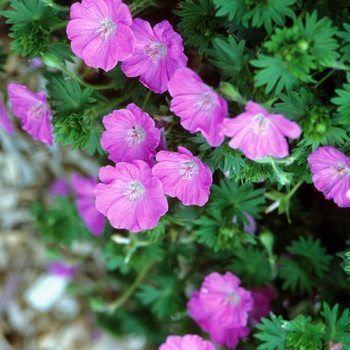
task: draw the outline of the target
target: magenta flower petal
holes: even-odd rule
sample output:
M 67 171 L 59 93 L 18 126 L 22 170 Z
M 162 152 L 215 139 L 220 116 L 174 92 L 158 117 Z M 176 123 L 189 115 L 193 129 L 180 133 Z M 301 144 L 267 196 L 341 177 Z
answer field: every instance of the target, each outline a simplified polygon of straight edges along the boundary
M 181 36 L 173 30 L 168 21 L 163 21 L 159 23 L 152 29 L 148 22 L 138 18 L 135 18 L 131 27 L 136 38 L 136 42 L 133 55 L 122 63 L 121 68 L 127 77 L 133 77 L 140 76 L 140 82 L 151 90 L 157 93 L 162 93 L 166 91 L 168 82 L 178 68 L 186 66 L 187 58 L 183 52 L 184 49 Z
M 87 65 L 96 68 L 101 68 L 106 71 L 108 71 L 115 67 L 117 63 L 131 57 L 134 50 L 135 38 L 131 29 L 132 19 L 131 13 L 127 5 L 123 4 L 120 0 L 84 0 L 80 3 L 75 3 L 71 6 L 70 15 L 70 20 L 67 26 L 67 33 L 68 37 L 71 41 L 71 46 L 72 50 L 78 57 L 82 58 Z
M 347 192 L 350 188 L 350 159 L 346 157 L 343 153 L 330 146 L 323 147 L 319 147 L 309 155 L 308 160 L 311 172 L 314 174 L 312 178 L 316 188 L 325 194 L 326 199 L 333 199 L 336 204 L 340 207 L 350 207 L 350 199 L 347 195 Z
M 146 161 L 151 167 L 153 164 L 153 159 L 156 153 L 155 150 L 159 143 L 161 134 L 159 129 L 155 127 L 155 123 L 151 117 L 134 104 L 131 103 L 124 109 L 114 111 L 103 118 L 103 123 L 106 129 L 101 138 L 101 145 L 103 149 L 109 152 L 109 158 L 115 162 L 123 161 L 124 162 L 131 162 L 136 159 Z
M 191 318 L 200 326 L 203 331 L 208 332 L 211 330 L 213 321 L 211 321 L 210 316 L 205 310 L 200 300 L 199 295 L 199 291 L 197 291 L 191 294 L 189 302 L 187 304 L 188 311 Z
M 176 197 L 180 199 L 184 205 L 197 205 L 202 206 L 207 202 L 210 192 L 210 187 L 212 183 L 212 175 L 209 167 L 201 162 L 199 158 L 193 156 L 190 151 L 183 147 L 178 147 L 179 152 L 159 151 L 156 157 L 157 163 L 152 169 L 153 174 L 159 178 L 163 185 L 164 192 L 172 197 Z
M 239 338 L 244 337 L 248 335 L 250 331 L 248 327 L 244 326 L 245 327 L 240 327 L 224 328 L 217 324 L 213 322 L 211 329 L 209 333 L 212 340 L 220 346 L 224 346 L 228 348 L 235 349 L 239 342 Z
M 55 197 L 56 195 L 67 196 L 68 196 L 69 192 L 69 185 L 66 179 L 62 177 L 58 178 L 54 181 L 54 182 L 49 188 L 48 190 L 49 194 L 51 197 Z
M 61 262 L 57 261 L 50 263 L 48 270 L 49 274 L 57 276 L 59 276 L 68 280 L 69 280 L 74 276 L 76 272 L 76 268 L 75 266 L 67 265 Z
M 227 136 L 232 137 L 229 143 L 230 147 L 235 149 L 239 148 L 249 159 L 256 160 L 261 159 L 267 156 L 271 156 L 279 158 L 285 158 L 288 154 L 288 144 L 285 137 L 289 137 L 295 139 L 299 137 L 301 133 L 299 125 L 294 122 L 287 119 L 282 115 L 276 114 L 270 114 L 262 107 L 253 101 L 249 101 L 246 107 L 246 112 L 242 113 L 233 119 L 225 119 L 222 125 L 222 132 Z
M 97 180 L 92 174 L 90 178 L 84 178 L 76 174 L 72 174 L 72 185 L 77 195 L 76 203 L 77 207 L 78 214 L 79 214 L 89 230 L 96 236 L 102 234 L 104 229 L 105 223 L 105 217 L 96 209 L 95 204 L 95 196 L 93 191 L 97 183 Z
M 161 182 L 157 177 L 153 176 L 149 165 L 143 161 L 139 160 L 135 160 L 131 163 L 118 162 L 115 167 L 108 166 L 100 169 L 100 179 L 107 182 L 98 184 L 95 188 L 94 192 L 96 196 L 96 207 L 102 213 L 107 216 L 112 226 L 119 229 L 127 229 L 133 232 L 138 232 L 142 230 L 154 228 L 158 224 L 159 218 L 167 212 L 168 206 Z
M 253 302 L 250 292 L 240 287 L 239 288 L 240 279 L 229 272 L 224 275 L 214 272 L 206 276 L 201 288 L 199 297 L 202 304 L 206 311 L 210 316 L 213 322 L 217 322 L 220 326 L 225 328 L 242 327 L 246 326 L 248 318 L 248 312 L 252 310 Z
M 213 146 L 219 146 L 224 140 L 224 135 L 221 130 L 221 125 L 227 116 L 228 110 L 226 101 L 215 93 L 211 88 L 204 84 L 197 74 L 188 68 L 179 68 L 169 82 L 168 85 L 169 92 L 172 97 L 170 110 L 180 117 L 182 126 L 187 130 L 193 133 L 200 131 L 206 139 L 209 144 Z
M 165 343 L 160 346 L 158 350 L 215 350 L 215 349 L 212 343 L 208 341 L 203 339 L 197 335 L 188 334 L 182 337 L 178 336 L 168 336 Z
M 28 90 L 26 86 L 11 83 L 8 86 L 8 91 L 13 110 L 14 115 L 22 120 L 22 129 L 24 130 L 36 140 L 39 140 L 46 144 L 53 145 L 53 141 L 50 110 L 46 99 L 46 95 L 42 92 L 34 93 Z
M 0 124 L 4 130 L 10 134 L 13 134 L 14 132 L 14 127 L 9 118 L 4 102 L 3 94 L 0 91 Z
M 253 308 L 249 315 L 254 326 L 260 323 L 261 318 L 268 316 L 271 310 L 270 303 L 271 299 L 275 298 L 275 291 L 270 287 L 266 288 L 255 288 L 251 290 L 251 295 L 253 299 Z

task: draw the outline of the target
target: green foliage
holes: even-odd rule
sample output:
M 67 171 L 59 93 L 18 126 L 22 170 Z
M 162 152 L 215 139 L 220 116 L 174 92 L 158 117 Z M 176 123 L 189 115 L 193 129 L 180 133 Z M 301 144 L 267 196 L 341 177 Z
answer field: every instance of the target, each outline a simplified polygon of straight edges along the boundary
M 86 88 L 82 91 L 79 85 L 75 80 L 66 80 L 58 76 L 48 75 L 49 83 L 47 87 L 50 93 L 51 106 L 55 113 L 52 120 L 54 128 L 55 141 L 65 145 L 72 144 L 72 151 L 79 148 L 88 150 L 89 154 L 93 154 L 97 151 L 101 154 L 105 154 L 100 145 L 100 140 L 103 129 L 95 124 L 96 115 L 93 109 L 95 99 L 91 97 L 93 90 L 92 88 Z
M 178 29 L 183 37 L 185 38 L 184 44 L 191 46 L 197 49 L 199 54 L 203 54 L 210 45 L 212 40 L 216 37 L 221 37 L 220 32 L 224 33 L 224 18 L 217 18 L 215 15 L 215 9 L 211 0 L 193 0 L 189 2 L 180 1 L 180 5 L 182 9 L 173 12 L 182 18 L 178 25 Z
M 270 313 L 271 320 L 266 318 L 262 318 L 261 323 L 257 325 L 257 329 L 261 332 L 259 332 L 253 336 L 265 343 L 258 346 L 257 350 L 285 350 L 285 345 L 287 334 L 285 327 L 287 321 L 283 320 L 281 316 L 276 317 L 273 313 Z
M 0 72 L 4 72 L 3 66 L 6 64 L 7 56 L 7 55 L 4 51 L 4 47 L 2 42 L 0 40 Z
M 265 286 L 267 282 L 271 279 L 271 269 L 269 264 L 267 255 L 266 250 L 262 250 L 257 247 L 250 245 L 244 246 L 240 245 L 235 248 L 233 252 L 234 258 L 232 262 L 228 267 L 231 272 L 241 278 L 242 282 L 249 290 L 255 287 Z
M 344 26 L 345 31 L 338 31 L 336 35 L 343 39 L 343 44 L 339 51 L 343 53 L 342 59 L 345 61 L 350 61 L 350 24 L 346 23 L 343 23 L 343 28 Z
M 336 105 L 338 105 L 337 110 L 339 114 L 338 122 L 349 127 L 350 123 L 350 73 L 346 73 L 346 78 L 348 83 L 346 83 L 342 85 L 342 89 L 335 89 L 335 93 L 336 92 L 338 96 L 331 99 L 331 102 Z
M 228 79 L 235 84 L 240 86 L 241 90 L 248 93 L 248 77 L 251 75 L 248 67 L 248 62 L 250 55 L 246 51 L 246 44 L 244 40 L 237 41 L 231 34 L 226 41 L 217 37 L 213 39 L 213 49 L 208 49 L 207 52 L 212 63 L 218 67 L 222 75 L 222 79 L 224 80 Z
M 339 304 L 337 304 L 331 309 L 327 303 L 323 303 L 323 311 L 321 311 L 321 315 L 325 318 L 326 329 L 325 332 L 324 337 L 327 343 L 331 341 L 334 343 L 341 342 L 343 345 L 343 349 L 346 350 L 350 349 L 350 322 L 349 309 L 345 309 L 342 313 L 338 319 Z
M 290 7 L 295 4 L 296 0 L 272 0 L 268 1 L 264 0 L 240 0 L 234 1 L 214 0 L 215 5 L 219 8 L 216 15 L 219 16 L 228 16 L 229 21 L 235 19 L 236 22 L 242 22 L 247 28 L 249 19 L 253 27 L 260 27 L 264 25 L 265 29 L 269 34 L 272 30 L 272 24 L 273 22 L 281 26 L 285 24 L 286 17 L 295 18 L 295 14 Z
M 332 66 L 335 61 L 339 56 L 337 51 L 338 45 L 337 41 L 334 37 L 337 29 L 332 26 L 332 21 L 325 17 L 317 21 L 317 12 L 311 14 L 307 13 L 305 23 L 297 19 L 292 27 L 283 29 L 277 28 L 271 39 L 264 44 L 270 56 L 263 53 L 258 55 L 258 59 L 250 62 L 251 64 L 259 69 L 255 77 L 255 86 L 259 87 L 266 85 L 265 90 L 266 93 L 273 91 L 278 94 L 283 90 L 291 91 L 292 89 L 302 82 L 315 82 L 311 75 L 311 70 L 320 69 Z
M 172 316 L 181 309 L 182 309 L 184 305 L 184 301 L 177 287 L 178 281 L 176 277 L 168 276 L 164 276 L 158 275 L 151 278 L 153 285 L 145 284 L 141 284 L 138 291 L 136 293 L 136 297 L 140 300 L 142 304 L 147 305 L 151 305 L 151 309 L 154 314 L 160 319 Z
M 31 208 L 31 212 L 34 218 L 34 225 L 40 232 L 44 241 L 50 243 L 60 243 L 69 246 L 71 246 L 73 242 L 91 238 L 92 234 L 88 230 L 76 210 L 75 203 L 68 198 L 69 197 L 56 196 L 54 203 L 46 208 L 38 201 L 34 201 Z
M 312 288 L 315 284 L 315 277 L 322 277 L 329 267 L 332 256 L 325 253 L 325 248 L 321 247 L 320 242 L 318 239 L 314 241 L 312 238 L 305 239 L 304 237 L 300 237 L 299 241 L 293 241 L 291 246 L 286 248 L 289 253 L 292 254 L 292 258 L 282 257 L 277 261 L 282 267 L 278 270 L 278 274 L 284 281 L 282 288 L 285 289 L 291 288 L 294 292 L 298 287 L 302 293 L 306 292 L 310 293 Z
M 328 349 L 330 340 L 334 344 L 340 342 L 342 345 L 342 349 L 346 350 L 350 349 L 349 343 L 350 339 L 350 324 L 349 309 L 344 310 L 338 320 L 338 304 L 331 309 L 327 303 L 324 303 L 321 315 L 325 319 L 313 321 L 311 317 L 307 317 L 300 315 L 295 319 L 290 321 L 284 320 L 281 316 L 277 317 L 270 312 L 271 319 L 263 318 L 261 323 L 257 327 L 259 332 L 253 336 L 260 340 L 264 342 L 256 348 L 258 350 L 295 350 L 306 349 L 311 350 Z
M 13 10 L 7 10 L 2 12 L 2 15 L 7 18 L 6 23 L 12 24 L 11 29 L 12 33 L 8 35 L 14 39 L 11 44 L 11 48 L 16 54 L 20 54 L 23 56 L 29 56 L 29 60 L 40 56 L 40 54 L 45 51 L 49 41 L 49 34 L 54 25 L 59 23 L 60 21 L 56 13 L 59 12 L 51 7 L 46 7 L 42 1 L 34 0 L 11 0 L 10 4 Z

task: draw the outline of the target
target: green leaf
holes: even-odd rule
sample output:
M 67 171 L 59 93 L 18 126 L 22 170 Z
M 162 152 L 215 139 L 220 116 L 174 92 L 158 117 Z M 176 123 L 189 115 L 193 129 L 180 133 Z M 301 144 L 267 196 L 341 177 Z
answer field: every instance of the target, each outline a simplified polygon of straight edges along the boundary
M 156 286 L 141 284 L 138 291 L 136 293 L 136 297 L 140 300 L 142 304 L 147 305 L 151 305 L 151 310 L 159 319 L 163 319 L 172 315 L 173 315 L 180 310 L 184 303 L 182 298 L 178 291 L 177 286 L 178 281 L 176 277 L 157 276 L 151 279 L 156 283 Z
M 337 303 L 331 310 L 327 303 L 323 303 L 323 309 L 320 314 L 325 318 L 326 328 L 325 332 L 324 337 L 327 343 L 331 341 L 334 343 L 341 342 L 343 345 L 343 349 L 346 350 L 350 349 L 350 320 L 349 309 L 345 309 L 340 316 L 338 320 L 339 305 Z
M 287 333 L 284 326 L 288 323 L 280 316 L 276 317 L 273 313 L 270 313 L 271 320 L 266 318 L 261 318 L 261 323 L 256 326 L 259 331 L 258 333 L 254 334 L 254 337 L 264 342 L 264 343 L 258 346 L 256 350 L 285 350 L 286 337 Z
M 182 18 L 178 26 L 178 29 L 185 40 L 184 45 L 192 46 L 197 49 L 200 55 L 204 54 L 206 50 L 210 45 L 212 40 L 216 37 L 223 37 L 218 33 L 222 32 L 225 33 L 225 19 L 216 17 L 214 4 L 209 0 L 193 0 L 189 2 L 180 1 L 180 5 L 182 9 L 173 12 Z
M 236 275 L 240 277 L 244 285 L 246 285 L 248 289 L 261 286 L 265 286 L 267 281 L 271 280 L 271 271 L 266 251 L 250 245 L 245 246 L 238 246 L 233 252 L 235 257 L 232 262 L 227 268 Z
M 299 349 L 318 350 L 322 348 L 322 343 L 321 339 L 323 334 L 323 330 L 321 324 L 312 325 L 312 319 L 310 316 L 306 318 L 304 315 L 299 315 L 298 318 L 289 322 L 285 326 L 286 331 L 287 329 L 286 346 L 295 349 Z
M 213 0 L 214 3 L 219 10 L 217 11 L 216 16 L 227 16 L 230 21 L 234 19 L 238 23 L 241 21 L 247 12 L 249 8 L 245 1 L 245 0 L 228 1 L 226 0 Z
M 13 10 L 7 10 L 2 12 L 2 15 L 7 18 L 6 23 L 12 24 L 11 29 L 12 32 L 9 36 L 14 39 L 11 44 L 11 49 L 15 51 L 16 54 L 20 54 L 23 56 L 29 56 L 29 60 L 38 57 L 44 52 L 49 42 L 49 32 L 53 26 L 60 22 L 60 20 L 57 16 L 57 10 L 50 7 L 45 6 L 42 1 L 34 0 L 28 0 L 24 1 L 20 0 L 11 0 L 10 5 Z

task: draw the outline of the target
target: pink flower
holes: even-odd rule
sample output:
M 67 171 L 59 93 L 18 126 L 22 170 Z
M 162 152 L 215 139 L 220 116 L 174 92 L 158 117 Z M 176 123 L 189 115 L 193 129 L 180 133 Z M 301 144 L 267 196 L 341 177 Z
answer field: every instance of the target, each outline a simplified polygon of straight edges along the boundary
M 210 192 L 210 187 L 212 183 L 212 175 L 209 167 L 201 162 L 199 158 L 195 157 L 190 151 L 185 148 L 180 146 L 177 152 L 161 151 L 157 153 L 156 159 L 158 163 L 152 168 L 153 174 L 159 178 L 163 185 L 164 192 L 172 197 L 176 197 L 180 199 L 184 205 L 196 205 L 203 206 L 208 200 Z
M 99 175 L 102 182 L 96 186 L 94 192 L 96 196 L 96 208 L 108 218 L 112 226 L 119 229 L 127 229 L 133 232 L 138 232 L 142 230 L 154 228 L 158 223 L 160 216 L 164 215 L 168 209 L 168 205 L 161 182 L 157 177 L 153 176 L 149 165 L 143 161 L 139 160 L 135 160 L 131 163 L 118 162 L 115 167 L 109 166 L 101 168 Z
M 251 295 L 253 299 L 253 308 L 251 312 L 249 313 L 249 317 L 250 317 L 253 325 L 255 326 L 259 323 L 260 323 L 261 318 L 266 317 L 269 315 L 271 309 L 270 304 L 270 300 L 274 298 L 275 294 L 272 288 L 268 287 L 269 288 L 255 288 L 251 290 Z
M 236 118 L 223 120 L 222 131 L 226 136 L 232 137 L 229 146 L 234 149 L 239 148 L 250 160 L 257 160 L 269 156 L 280 158 L 285 158 L 288 154 L 288 144 L 285 137 L 295 139 L 299 137 L 301 133 L 301 129 L 298 124 L 287 119 L 283 115 L 277 114 L 270 114 L 262 107 L 253 101 L 249 101 L 245 108 L 246 112 L 239 114 Z
M 193 133 L 200 131 L 211 146 L 219 146 L 224 140 L 224 135 L 221 131 L 221 125 L 227 116 L 228 110 L 226 101 L 215 93 L 210 87 L 203 83 L 199 76 L 195 72 L 188 68 L 179 68 L 169 82 L 168 87 L 169 92 L 172 97 L 170 110 L 180 117 L 182 126 L 187 130 Z
M 95 204 L 95 200 L 94 189 L 97 184 L 97 179 L 92 175 L 88 178 L 84 178 L 76 174 L 72 174 L 72 185 L 77 195 L 76 202 L 77 209 L 78 213 L 87 227 L 93 234 L 93 235 L 98 236 L 103 233 L 105 223 L 105 219 L 103 215 L 97 210 Z
M 308 160 L 311 172 L 314 174 L 312 178 L 316 188 L 324 193 L 326 199 L 333 199 L 336 204 L 340 207 L 350 207 L 350 199 L 347 193 L 350 188 L 350 159 L 341 152 L 330 146 L 323 147 L 319 147 L 309 155 Z
M 159 143 L 161 134 L 159 129 L 155 127 L 155 123 L 152 118 L 133 103 L 131 103 L 124 109 L 116 110 L 109 114 L 103 118 L 103 123 L 107 130 L 102 134 L 101 141 L 101 147 L 109 152 L 109 158 L 115 162 L 131 162 L 136 159 L 146 161 L 149 165 L 153 165 L 153 158 L 156 154 L 155 150 Z
M 102 68 L 103 70 L 108 71 L 115 67 L 118 61 L 122 61 L 128 58 L 132 55 L 135 42 L 135 38 L 130 27 L 132 22 L 132 17 L 129 8 L 119 0 L 82 0 L 82 3 L 75 3 L 71 6 L 70 15 L 70 20 L 67 27 L 67 33 L 68 37 L 71 41 L 71 47 L 74 54 L 83 59 L 86 65 L 96 68 Z
M 52 127 L 50 122 L 51 116 L 49 107 L 46 99 L 46 95 L 42 92 L 34 93 L 28 90 L 26 86 L 11 83 L 8 86 L 8 91 L 13 110 L 14 115 L 22 120 L 22 129 L 24 130 L 36 140 L 39 140 L 46 144 L 53 145 Z
M 343 346 L 344 345 L 340 342 L 336 343 L 334 343 L 331 341 L 329 341 L 329 350 L 341 350 Z
M 182 337 L 180 336 L 168 336 L 165 343 L 160 346 L 158 350 L 215 350 L 215 349 L 212 343 L 208 341 L 203 339 L 197 335 L 188 334 Z
M 3 128 L 4 130 L 10 134 L 13 134 L 14 132 L 14 128 L 9 118 L 4 102 L 3 94 L 0 91 L 0 124 Z
M 244 214 L 247 219 L 249 223 L 244 223 L 244 228 L 243 226 L 244 231 L 252 234 L 256 234 L 255 233 L 257 229 L 257 225 L 255 219 L 249 214 L 245 212 L 244 213 Z M 237 216 L 235 215 L 232 222 L 235 224 L 237 223 Z
M 151 90 L 157 93 L 164 93 L 167 89 L 167 83 L 174 73 L 179 67 L 186 67 L 187 59 L 183 52 L 184 49 L 181 36 L 173 30 L 168 21 L 163 21 L 152 28 L 148 22 L 138 18 L 134 19 L 131 27 L 136 38 L 136 42 L 133 55 L 122 63 L 121 68 L 127 77 L 133 77 L 140 76 L 140 82 Z
M 68 196 L 69 192 L 69 185 L 66 179 L 62 177 L 58 178 L 57 178 L 54 183 L 50 186 L 48 190 L 49 194 L 51 197 L 55 197 L 56 195 L 67 196 Z
M 202 304 L 207 313 L 209 314 L 212 321 L 217 323 L 224 328 L 243 327 L 247 325 L 248 316 L 248 312 L 252 310 L 253 306 L 253 300 L 250 292 L 240 287 L 239 286 L 241 280 L 230 272 L 228 272 L 224 275 L 214 272 L 205 277 L 204 281 L 200 289 L 199 297 Z
M 75 275 L 76 271 L 76 267 L 74 266 L 67 265 L 61 262 L 56 261 L 49 264 L 48 270 L 49 274 L 56 276 L 59 276 L 65 279 L 69 280 Z
M 233 349 L 238 345 L 239 339 L 240 338 L 246 337 L 249 333 L 250 332 L 249 328 L 245 326 L 243 327 L 238 327 L 226 328 L 220 327 L 217 323 L 213 323 L 212 328 L 210 332 L 210 336 L 213 341 L 221 346 L 224 346 Z
M 249 333 L 249 327 L 235 327 L 227 328 L 223 327 L 217 322 L 215 322 L 205 310 L 205 308 L 201 302 L 199 295 L 199 291 L 195 291 L 191 296 L 189 301 L 187 305 L 190 317 L 200 326 L 203 331 L 208 332 L 212 340 L 219 345 L 224 346 L 231 348 L 235 348 L 237 345 L 240 337 L 246 337 Z

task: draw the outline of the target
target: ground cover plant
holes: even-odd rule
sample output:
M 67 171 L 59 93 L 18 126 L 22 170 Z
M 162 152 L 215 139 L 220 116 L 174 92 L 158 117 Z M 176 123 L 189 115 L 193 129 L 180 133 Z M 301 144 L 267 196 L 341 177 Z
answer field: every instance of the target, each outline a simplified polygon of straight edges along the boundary
M 14 55 L 33 68 L 25 78 L 5 75 L 0 84 L 0 126 L 15 139 L 15 133 L 23 132 L 50 148 L 57 144 L 85 152 L 99 169 L 54 181 L 54 199 L 48 203 L 38 197 L 31 202 L 33 223 L 52 258 L 77 269 L 85 262 L 68 258 L 76 242 L 92 242 L 105 271 L 100 275 L 92 273 L 93 285 L 85 286 L 71 280 L 71 292 L 85 299 L 99 326 L 116 335 L 131 334 L 145 337 L 150 348 L 164 350 L 259 349 L 350 349 L 349 283 L 350 263 L 350 137 L 350 0 L 182 0 L 83 0 L 79 2 L 64 0 L 2 0 L 0 5 L 9 40 L 0 47 L 0 70 Z M 27 87 L 33 76 L 41 76 L 44 83 L 34 91 Z

